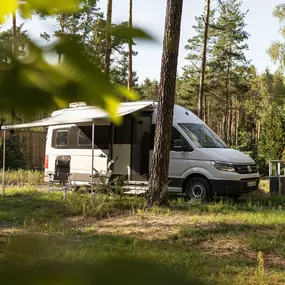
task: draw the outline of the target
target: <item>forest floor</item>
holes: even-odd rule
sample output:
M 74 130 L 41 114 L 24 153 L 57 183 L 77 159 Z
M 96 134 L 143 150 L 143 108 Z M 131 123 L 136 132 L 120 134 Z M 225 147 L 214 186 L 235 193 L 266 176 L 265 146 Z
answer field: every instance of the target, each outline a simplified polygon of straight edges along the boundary
M 19 281 L 25 284 L 33 284 L 25 281 L 26 271 L 45 262 L 69 266 L 60 270 L 48 265 L 48 274 L 40 274 L 41 281 L 46 277 L 53 284 L 84 284 L 89 273 L 97 280 L 96 284 L 185 284 L 198 284 L 198 280 L 203 284 L 285 284 L 285 197 L 272 197 L 262 190 L 238 201 L 218 200 L 208 203 L 192 202 L 185 198 L 171 198 L 169 207 L 163 208 L 144 209 L 144 198 L 132 197 L 120 197 L 114 198 L 104 195 L 98 195 L 95 199 L 89 195 L 69 193 L 66 200 L 62 200 L 62 193 L 48 193 L 29 188 L 9 188 L 5 197 L 0 196 L 0 271 L 6 272 L 4 279 L 9 285 Z M 88 273 L 86 267 L 96 264 L 97 267 Z M 15 274 L 14 270 L 21 270 L 21 274 Z M 37 268 L 37 273 L 47 269 Z M 262 187 L 267 187 L 263 182 Z M 56 277 L 60 280 L 56 283 Z

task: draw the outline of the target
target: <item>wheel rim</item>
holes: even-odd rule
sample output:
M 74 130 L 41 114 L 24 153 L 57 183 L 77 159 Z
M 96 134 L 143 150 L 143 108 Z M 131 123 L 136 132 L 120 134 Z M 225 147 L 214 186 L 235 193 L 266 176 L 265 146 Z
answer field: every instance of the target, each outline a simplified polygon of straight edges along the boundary
M 191 186 L 190 193 L 192 198 L 197 199 L 204 199 L 205 197 L 206 190 L 203 184 L 199 183 L 195 183 Z

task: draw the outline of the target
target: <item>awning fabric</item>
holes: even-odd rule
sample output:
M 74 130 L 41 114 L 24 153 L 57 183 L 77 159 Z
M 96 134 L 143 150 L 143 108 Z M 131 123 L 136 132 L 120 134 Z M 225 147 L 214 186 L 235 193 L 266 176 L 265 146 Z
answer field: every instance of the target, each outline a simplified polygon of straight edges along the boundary
M 65 109 L 55 112 L 54 111 L 54 115 L 48 118 L 41 120 L 23 124 L 12 125 L 2 126 L 1 129 L 7 129 L 5 130 L 14 129 L 19 129 L 41 127 L 45 127 L 58 125 L 71 124 L 83 123 L 87 122 L 91 122 L 97 119 L 106 119 L 110 118 L 109 114 L 101 109 L 91 106 L 83 107 Z M 118 116 L 124 116 L 138 111 L 153 106 L 153 103 L 147 102 L 141 102 L 123 103 L 119 105 L 117 112 Z

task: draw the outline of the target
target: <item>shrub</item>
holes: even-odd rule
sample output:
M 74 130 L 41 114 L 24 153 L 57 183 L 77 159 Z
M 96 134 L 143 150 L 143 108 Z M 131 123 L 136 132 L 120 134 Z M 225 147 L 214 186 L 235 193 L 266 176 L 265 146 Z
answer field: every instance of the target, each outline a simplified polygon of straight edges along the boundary
M 15 134 L 8 137 L 6 139 L 6 166 L 5 164 L 6 169 L 10 169 L 17 170 L 17 169 L 26 168 L 27 164 L 27 159 L 25 154 L 26 146 L 25 140 L 21 138 L 17 135 Z M 1 149 L 0 156 L 1 162 L 3 159 L 3 138 L 2 137 L 0 141 Z

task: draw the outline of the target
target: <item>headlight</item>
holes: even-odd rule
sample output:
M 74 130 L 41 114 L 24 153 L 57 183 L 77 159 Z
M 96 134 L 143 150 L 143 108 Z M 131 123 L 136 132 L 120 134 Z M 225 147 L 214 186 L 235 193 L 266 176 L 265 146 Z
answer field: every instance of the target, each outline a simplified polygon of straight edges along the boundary
M 234 163 L 230 163 L 222 162 L 212 161 L 212 163 L 218 170 L 222 171 L 235 172 L 235 168 L 233 164 Z

